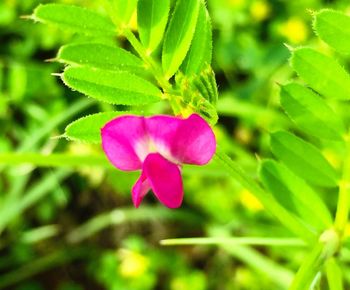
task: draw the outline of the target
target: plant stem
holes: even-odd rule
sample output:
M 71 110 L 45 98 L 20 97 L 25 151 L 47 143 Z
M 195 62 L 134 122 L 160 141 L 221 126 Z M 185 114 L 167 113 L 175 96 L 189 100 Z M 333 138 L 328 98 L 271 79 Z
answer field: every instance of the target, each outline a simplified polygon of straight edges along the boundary
M 326 271 L 329 288 L 331 290 L 344 290 L 343 285 L 341 269 L 335 258 L 332 258 L 328 260 L 326 264 Z
M 187 238 L 171 239 L 161 240 L 161 245 L 169 246 L 182 245 L 217 245 L 221 244 L 228 245 L 243 245 L 266 246 L 278 246 L 276 247 L 289 246 L 302 247 L 306 245 L 304 241 L 297 238 L 276 238 L 254 237 L 216 237 L 204 238 L 198 237 L 200 238 Z
M 104 155 L 77 155 L 62 153 L 54 153 L 47 155 L 39 153 L 0 153 L 0 164 L 13 165 L 20 165 L 27 164 L 35 166 L 50 167 L 74 167 L 91 166 L 95 166 L 107 168 L 113 168 Z
M 316 245 L 305 259 L 298 271 L 289 289 L 290 290 L 304 290 L 308 289 L 317 273 L 321 268 L 323 264 L 324 260 L 322 259 L 323 243 L 317 243 Z
M 318 241 L 309 254 L 307 255 L 297 273 L 289 289 L 290 290 L 304 290 L 309 288 L 317 273 L 321 270 L 324 265 L 324 263 L 334 256 L 338 252 L 340 244 L 339 234 L 335 229 L 331 228 L 323 232 L 320 237 Z
M 245 188 L 258 198 L 265 208 L 279 220 L 283 224 L 290 230 L 298 236 L 307 242 L 312 244 L 316 238 L 316 234 L 310 231 L 310 229 L 296 218 L 290 213 L 274 199 L 272 195 L 268 194 L 265 190 L 262 189 L 258 183 L 241 169 L 239 164 L 234 161 L 222 151 L 218 145 L 216 153 L 216 159 L 227 169 L 229 174 L 236 180 Z
M 349 135 L 345 137 L 346 143 L 346 154 L 344 160 L 342 179 L 339 182 L 339 193 L 338 202 L 335 220 L 335 229 L 339 232 L 341 237 L 342 237 L 346 226 L 348 221 L 349 210 L 350 194 L 350 137 Z
M 143 46 L 135 36 L 131 30 L 126 27 L 122 29 L 122 35 L 124 35 L 129 42 L 139 55 L 141 58 L 149 68 L 159 84 L 161 86 L 165 93 L 168 93 L 172 92 L 172 86 L 164 76 L 163 71 L 147 52 Z

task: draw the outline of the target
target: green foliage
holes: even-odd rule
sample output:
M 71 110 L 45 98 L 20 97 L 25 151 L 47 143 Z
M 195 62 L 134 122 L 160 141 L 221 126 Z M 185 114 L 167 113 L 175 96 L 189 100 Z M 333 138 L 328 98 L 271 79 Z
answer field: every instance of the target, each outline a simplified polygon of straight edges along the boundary
M 350 79 L 349 75 L 337 61 L 330 57 L 310 48 L 299 48 L 292 51 L 291 64 L 293 68 L 303 80 L 319 93 L 328 98 L 331 98 L 343 100 L 348 100 L 350 97 Z
M 157 48 L 159 44 L 162 40 L 165 29 L 167 24 L 169 11 L 170 7 L 170 0 L 164 0 L 160 1 L 154 0 L 139 0 L 137 5 L 138 23 L 138 29 L 141 41 L 144 46 L 149 53 L 153 52 Z
M 69 87 L 98 100 L 113 104 L 134 105 L 140 105 L 158 101 L 162 97 L 160 90 L 151 83 L 131 73 L 124 71 L 110 71 L 86 67 L 69 67 L 64 70 L 62 77 L 63 82 Z
M 203 1 L 200 1 L 200 5 L 198 17 L 195 31 L 190 48 L 184 61 L 181 66 L 181 70 L 187 75 L 195 74 L 200 72 L 206 64 L 210 64 L 212 55 L 212 32 L 211 21 L 207 10 Z
M 334 168 L 332 167 L 317 148 L 311 144 L 292 134 L 284 131 L 280 131 L 271 134 L 271 149 L 274 155 L 278 158 L 290 169 L 299 176 L 312 184 L 327 187 L 337 187 L 338 175 Z
M 74 140 L 92 143 L 101 143 L 101 135 L 100 131 L 103 126 L 109 121 L 116 117 L 127 113 L 125 112 L 104 112 L 102 113 L 98 113 L 83 117 L 73 122 L 66 127 L 65 132 L 65 137 L 70 138 L 68 139 Z
M 184 60 L 189 49 L 196 27 L 196 23 L 198 16 L 200 4 L 200 0 L 177 0 L 174 12 L 169 22 L 164 41 L 162 55 L 162 65 L 166 79 L 168 79 L 174 75 Z
M 343 140 L 343 136 L 345 133 L 345 128 L 343 122 L 339 117 L 327 104 L 325 100 L 309 89 L 297 83 L 290 83 L 282 87 L 280 96 L 281 100 L 281 105 L 291 119 L 295 122 L 297 126 L 305 132 L 315 137 L 333 140 Z
M 316 32 L 319 37 L 338 52 L 347 54 L 350 53 L 350 17 L 342 12 L 325 9 L 321 10 L 315 14 L 314 21 L 313 25 Z
M 264 160 L 261 165 L 260 172 L 260 177 L 264 185 L 275 197 L 279 202 L 289 210 L 299 215 L 301 219 L 313 226 L 320 231 L 321 231 L 331 226 L 332 222 L 332 218 L 329 211 L 323 202 L 314 190 L 305 183 L 304 180 L 292 173 L 288 168 L 277 162 L 272 160 Z
M 108 36 L 110 37 L 115 35 L 115 28 L 112 22 L 107 18 L 99 14 L 84 8 L 76 6 L 71 5 L 59 4 L 46 4 L 44 5 L 40 5 L 34 10 L 34 14 L 31 16 L 35 21 L 39 21 L 45 23 L 55 24 L 63 30 L 68 29 L 74 32 L 91 35 L 92 36 Z
M 137 0 L 127 0 L 129 1 L 121 0 L 105 0 L 110 3 L 111 7 L 110 7 L 113 18 L 113 22 L 114 20 L 119 27 L 127 26 L 136 8 L 137 2 Z
M 98 43 L 78 43 L 74 44 L 69 44 L 61 47 L 57 55 L 57 61 L 71 65 L 86 66 L 108 70 L 114 70 L 118 71 L 122 70 L 137 71 L 143 69 L 143 64 L 141 60 L 129 52 L 121 48 Z
M 0 142 L 0 226 L 3 230 L 0 241 L 0 272 L 4 273 L 0 288 L 39 289 L 41 280 L 49 281 L 55 289 L 86 289 L 94 285 L 108 289 L 237 289 L 287 289 L 292 281 L 291 289 L 309 289 L 312 283 L 323 289 L 326 283 L 318 278 L 326 273 L 330 289 L 348 289 L 349 268 L 343 266 L 349 254 L 342 250 L 340 259 L 337 252 L 345 247 L 349 208 L 350 156 L 348 105 L 350 91 L 346 60 L 336 53 L 349 53 L 349 15 L 331 10 L 320 10 L 325 1 L 261 1 L 171 0 L 157 1 L 147 0 L 57 1 L 37 7 L 30 19 L 54 25 L 35 25 L 17 17 L 31 12 L 37 3 L 49 1 L 6 1 L 0 4 L 0 74 L 0 117 L 2 138 Z M 186 116 L 195 111 L 213 125 L 221 117 L 215 131 L 218 144 L 216 157 L 210 165 L 203 167 L 184 166 L 183 171 L 187 208 L 175 211 L 143 205 L 138 209 L 130 209 L 130 190 L 139 174 L 120 172 L 111 165 L 100 150 L 100 128 L 124 111 L 135 112 Z M 157 246 L 161 238 L 194 235 L 205 235 L 199 239 L 186 239 L 188 244 L 219 245 L 220 251 L 203 247 L 183 252 L 172 248 L 165 249 Z M 74 266 L 79 276 L 75 283 L 66 283 L 64 275 L 52 278 L 50 273 L 69 272 L 76 257 L 61 249 L 63 243 L 71 251 L 87 249 Z M 293 73 L 287 62 L 288 52 L 282 44 L 304 45 L 310 37 L 314 48 L 299 47 L 292 50 L 291 64 L 304 83 L 290 79 Z M 319 42 L 311 38 L 307 9 L 314 9 L 314 28 L 318 36 L 335 50 L 318 49 Z M 262 160 L 259 174 L 261 183 L 256 181 L 257 157 L 270 156 L 270 150 L 279 161 Z M 285 117 L 278 106 L 276 83 L 290 83 L 281 87 L 280 103 L 292 122 Z M 347 5 L 346 1 L 338 0 L 326 5 L 335 9 Z M 54 63 L 44 63 L 62 43 Z M 50 75 L 62 71 L 61 76 L 69 89 Z M 81 93 L 93 98 L 71 103 Z M 212 46 L 212 29 L 209 14 L 213 17 L 214 37 Z M 46 167 L 74 168 L 74 172 L 64 169 L 51 169 Z M 271 149 L 268 142 L 269 132 L 276 132 L 271 135 Z M 218 84 L 224 97 L 218 98 Z M 295 277 L 292 271 L 301 264 Z M 86 265 L 91 265 L 91 271 L 85 272 Z M 57 136 L 80 142 L 69 142 Z M 204 270 L 196 265 L 209 265 Z M 219 76 L 217 86 L 214 71 Z M 172 245 L 181 244 L 176 238 Z M 210 65 L 213 56 L 214 70 Z

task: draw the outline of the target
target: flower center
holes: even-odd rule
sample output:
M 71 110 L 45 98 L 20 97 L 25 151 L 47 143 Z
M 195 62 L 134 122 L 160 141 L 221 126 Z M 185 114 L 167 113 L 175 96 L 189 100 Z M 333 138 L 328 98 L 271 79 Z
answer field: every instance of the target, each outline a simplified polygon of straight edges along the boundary
M 171 153 L 170 150 L 167 145 L 160 141 L 154 140 L 150 138 L 148 136 L 141 139 L 137 142 L 135 147 L 136 153 L 143 163 L 148 154 L 153 153 L 158 153 L 160 154 L 169 161 L 175 164 L 176 164 L 180 165 L 180 161 L 175 158 Z

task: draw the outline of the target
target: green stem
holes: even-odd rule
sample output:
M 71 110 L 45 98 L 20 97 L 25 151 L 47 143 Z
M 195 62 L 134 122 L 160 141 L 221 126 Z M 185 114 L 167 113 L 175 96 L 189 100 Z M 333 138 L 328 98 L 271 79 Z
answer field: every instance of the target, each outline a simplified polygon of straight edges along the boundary
M 6 201 L 0 209 L 0 235 L 2 230 L 7 226 L 9 222 L 22 213 L 27 209 L 43 198 L 53 190 L 59 186 L 60 182 L 71 174 L 70 170 L 63 169 L 59 169 L 52 173 L 50 172 L 36 184 L 25 194 L 23 198 L 19 199 L 15 199 L 11 198 Z
M 324 259 L 322 258 L 323 248 L 323 243 L 317 243 L 316 245 L 305 259 L 298 271 L 289 289 L 290 290 L 305 290 L 309 288 L 314 278 L 323 265 Z
M 334 229 L 331 228 L 323 232 L 319 239 L 317 243 L 309 253 L 304 260 L 295 277 L 289 289 L 290 290 L 302 290 L 309 289 L 310 286 L 317 274 L 321 270 L 325 263 L 337 253 L 339 249 L 340 241 L 338 232 Z
M 218 146 L 216 154 L 216 158 L 227 170 L 230 175 L 236 180 L 245 188 L 258 198 L 265 208 L 279 220 L 283 224 L 290 230 L 297 235 L 307 242 L 312 244 L 316 238 L 316 234 L 310 231 L 310 230 L 307 226 L 297 219 L 275 200 L 272 195 L 269 194 L 261 188 L 257 182 L 243 171 L 237 163 L 230 158 L 223 152 L 219 146 Z
M 162 70 L 158 65 L 147 52 L 143 46 L 135 36 L 131 30 L 129 28 L 125 27 L 126 28 L 123 28 L 121 33 L 122 33 L 126 38 L 142 59 L 151 71 L 151 72 L 154 76 L 159 84 L 163 89 L 165 93 L 169 93 L 173 91 L 171 85 L 166 78 L 165 78 Z
M 302 247 L 306 245 L 304 241 L 297 238 L 276 238 L 254 237 L 211 237 L 209 238 L 188 238 L 168 239 L 160 241 L 161 245 L 169 246 L 184 245 L 218 245 L 222 244 L 227 245 L 241 245 L 264 246 L 278 246 L 276 247 L 289 246 Z
M 104 155 L 77 155 L 62 153 L 53 153 L 48 155 L 39 153 L 0 153 L 0 164 L 12 165 L 21 165 L 25 164 L 37 166 L 48 167 L 74 167 L 91 166 L 95 166 L 107 168 L 113 168 Z
M 338 202 L 335 220 L 335 227 L 342 237 L 346 226 L 348 221 L 349 210 L 350 194 L 350 138 L 349 134 L 346 138 L 346 153 L 344 161 L 342 178 L 339 182 L 339 193 Z
M 331 290 L 344 290 L 343 285 L 341 269 L 335 258 L 332 258 L 328 260 L 326 264 L 326 271 L 329 288 Z

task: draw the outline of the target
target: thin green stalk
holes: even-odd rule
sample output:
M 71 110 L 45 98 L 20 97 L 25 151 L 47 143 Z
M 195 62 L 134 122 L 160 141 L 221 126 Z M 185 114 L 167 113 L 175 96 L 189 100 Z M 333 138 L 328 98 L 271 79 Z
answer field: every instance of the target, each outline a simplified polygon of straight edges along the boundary
M 276 238 L 254 237 L 211 237 L 209 238 L 187 238 L 171 239 L 161 240 L 160 244 L 165 246 L 186 245 L 221 245 L 219 244 L 228 245 L 240 245 L 263 246 L 271 246 L 282 247 L 286 246 L 300 247 L 306 246 L 305 242 L 297 238 Z
M 312 244 L 316 239 L 316 234 L 310 231 L 310 230 L 307 226 L 297 219 L 275 200 L 272 195 L 263 190 L 255 180 L 249 176 L 241 169 L 239 164 L 234 161 L 224 153 L 218 145 L 216 154 L 216 158 L 227 170 L 230 175 L 236 180 L 245 188 L 258 198 L 265 208 L 272 214 L 284 225 L 290 230 L 298 236 L 307 242 Z
M 273 282 L 279 286 L 275 288 L 281 289 L 286 289 L 292 280 L 293 276 L 292 272 L 284 267 L 273 261 L 270 258 L 266 257 L 258 251 L 248 246 L 240 245 L 220 245 L 220 248 L 224 250 L 232 256 L 241 261 L 245 264 L 252 268 L 256 272 L 261 274 L 269 278 Z M 272 285 L 269 289 L 275 289 Z
M 319 240 L 313 248 L 304 259 L 304 261 L 298 271 L 289 289 L 290 290 L 303 290 L 308 289 L 319 271 L 321 271 L 324 264 L 338 252 L 340 244 L 339 233 L 334 229 L 330 229 L 323 232 L 319 239 Z
M 47 194 L 51 192 L 55 187 L 59 186 L 59 183 L 71 173 L 65 169 L 60 169 L 53 173 L 50 172 L 39 182 L 30 189 L 21 199 L 16 202 L 11 201 L 5 203 L 0 212 L 0 235 L 2 231 L 12 219 L 19 215 L 25 210 L 37 202 Z
M 344 289 L 343 285 L 341 269 L 335 258 L 332 258 L 328 260 L 326 264 L 326 272 L 329 288 L 331 290 L 342 290 Z
M 170 93 L 172 90 L 172 86 L 164 76 L 163 71 L 147 52 L 143 46 L 135 36 L 133 33 L 129 28 L 126 27 L 122 29 L 122 33 L 133 47 L 139 55 L 149 68 L 161 87 L 162 87 L 165 93 Z
M 316 275 L 321 269 L 325 260 L 322 257 L 323 248 L 324 248 L 322 243 L 317 243 L 316 245 L 305 259 L 298 271 L 289 289 L 290 290 L 305 290 L 309 288 L 313 280 Z
M 342 178 L 339 182 L 339 193 L 338 202 L 335 220 L 335 227 L 337 231 L 339 231 L 340 235 L 343 236 L 344 231 L 348 221 L 349 210 L 350 196 L 350 136 L 346 136 L 346 155 L 344 159 L 343 171 Z
M 11 165 L 20 165 L 27 164 L 36 166 L 49 167 L 74 167 L 91 166 L 95 166 L 107 168 L 113 168 L 104 155 L 75 155 L 63 153 L 53 153 L 48 155 L 39 153 L 0 153 L 0 164 Z

